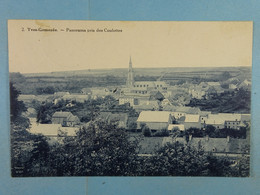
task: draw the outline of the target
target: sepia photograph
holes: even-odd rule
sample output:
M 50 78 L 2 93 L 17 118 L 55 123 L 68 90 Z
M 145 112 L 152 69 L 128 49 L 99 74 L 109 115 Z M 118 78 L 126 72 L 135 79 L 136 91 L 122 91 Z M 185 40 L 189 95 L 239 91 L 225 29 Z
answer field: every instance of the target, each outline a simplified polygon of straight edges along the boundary
M 217 177 L 250 177 L 250 150 L 252 63 L 253 21 L 218 21 L 206 22 L 184 21 L 87 21 L 43 20 L 8 20 L 9 77 L 10 81 L 10 131 L 11 171 L 12 177 L 98 176 L 184 176 Z

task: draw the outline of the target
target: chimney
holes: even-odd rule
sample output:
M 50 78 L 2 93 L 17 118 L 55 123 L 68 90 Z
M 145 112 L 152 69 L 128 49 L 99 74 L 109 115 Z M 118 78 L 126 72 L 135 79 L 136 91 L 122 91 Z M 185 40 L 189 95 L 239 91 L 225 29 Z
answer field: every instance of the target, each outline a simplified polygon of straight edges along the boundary
M 210 136 L 206 135 L 205 140 L 208 141 L 209 141 L 209 137 Z
M 189 137 L 189 141 L 193 140 L 192 139 L 192 135 L 190 133 Z
M 227 138 L 227 142 L 231 141 L 230 140 L 230 136 L 228 134 Z

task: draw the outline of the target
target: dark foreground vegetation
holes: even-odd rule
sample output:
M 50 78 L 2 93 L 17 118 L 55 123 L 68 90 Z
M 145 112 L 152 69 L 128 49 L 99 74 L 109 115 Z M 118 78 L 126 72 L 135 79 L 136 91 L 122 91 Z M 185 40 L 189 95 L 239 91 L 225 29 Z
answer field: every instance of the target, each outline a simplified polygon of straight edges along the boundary
M 249 176 L 249 157 L 245 156 L 241 157 L 235 165 L 227 158 L 217 158 L 206 152 L 201 148 L 197 149 L 177 143 L 166 145 L 155 152 L 152 156 L 144 157 L 138 155 L 138 139 L 133 140 L 129 139 L 128 134 L 115 126 L 107 124 L 103 121 L 95 121 L 90 124 L 88 128 L 83 128 L 78 132 L 76 137 L 65 137 L 62 143 L 57 143 L 53 145 L 49 145 L 45 137 L 28 134 L 25 129 L 19 128 L 13 124 L 12 129 L 12 176 L 18 177 L 39 176 L 241 176 L 239 177 Z

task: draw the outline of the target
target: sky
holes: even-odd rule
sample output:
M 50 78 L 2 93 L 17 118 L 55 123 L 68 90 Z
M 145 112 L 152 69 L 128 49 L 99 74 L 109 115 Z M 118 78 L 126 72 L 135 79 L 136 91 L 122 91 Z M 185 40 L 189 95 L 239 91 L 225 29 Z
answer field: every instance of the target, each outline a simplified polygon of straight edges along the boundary
M 134 68 L 177 67 L 225 67 L 248 66 L 252 66 L 252 46 L 253 26 L 253 22 L 180 22 L 116 21 L 65 21 L 43 20 L 8 20 L 8 27 L 9 67 L 9 72 L 34 73 L 77 70 L 90 69 L 117 68 L 128 68 L 130 55 L 131 56 Z M 55 29 L 58 31 L 42 31 L 42 29 Z M 113 32 L 105 32 L 105 29 L 112 30 L 116 30 Z M 78 30 L 82 31 L 86 30 L 86 32 L 75 32 Z M 103 32 L 97 30 L 103 30 Z

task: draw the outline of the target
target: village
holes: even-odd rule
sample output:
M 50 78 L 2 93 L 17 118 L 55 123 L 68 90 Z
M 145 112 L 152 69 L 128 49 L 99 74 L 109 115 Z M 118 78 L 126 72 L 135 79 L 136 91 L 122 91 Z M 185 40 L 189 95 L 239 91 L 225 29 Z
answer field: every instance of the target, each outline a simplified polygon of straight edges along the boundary
M 216 155 L 220 155 L 236 157 L 245 154 L 249 154 L 249 144 L 250 112 L 218 112 L 208 109 L 201 110 L 199 106 L 191 106 L 191 102 L 195 99 L 197 101 L 207 101 L 213 97 L 226 95 L 232 97 L 241 90 L 250 90 L 252 84 L 248 79 L 240 80 L 234 77 L 229 78 L 222 83 L 215 81 L 195 83 L 187 82 L 179 83 L 175 85 L 171 85 L 160 78 L 155 81 L 135 81 L 134 71 L 131 58 L 130 58 L 126 84 L 117 86 L 82 88 L 81 93 L 71 93 L 67 91 L 61 91 L 50 94 L 39 95 L 21 94 L 18 99 L 24 102 L 28 109 L 24 115 L 30 119 L 30 126 L 27 130 L 33 134 L 40 134 L 47 137 L 49 144 L 53 144 L 57 142 L 62 142 L 62 139 L 67 136 L 76 136 L 77 131 L 83 127 L 87 127 L 90 122 L 97 119 L 104 120 L 108 123 L 116 123 L 118 127 L 128 132 L 131 137 L 143 135 L 140 144 L 139 155 L 151 155 L 158 149 L 168 143 L 173 143 L 178 142 L 186 145 L 189 144 L 197 148 L 202 146 L 206 152 L 210 152 Z

